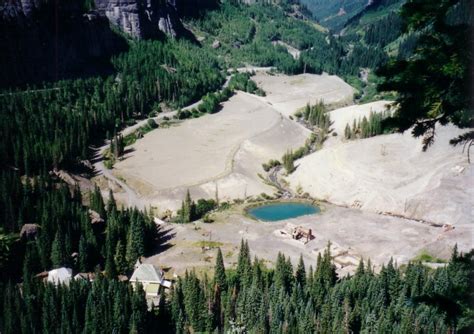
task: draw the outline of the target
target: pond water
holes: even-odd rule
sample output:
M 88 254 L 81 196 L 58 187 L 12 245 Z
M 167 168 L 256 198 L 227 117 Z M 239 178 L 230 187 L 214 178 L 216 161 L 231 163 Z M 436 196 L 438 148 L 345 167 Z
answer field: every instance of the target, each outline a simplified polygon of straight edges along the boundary
M 297 217 L 305 215 L 309 215 L 319 213 L 320 211 L 319 207 L 309 204 L 305 203 L 287 202 L 283 202 L 279 203 L 273 203 L 264 205 L 249 209 L 247 212 L 253 217 L 260 220 L 265 221 L 278 221 Z

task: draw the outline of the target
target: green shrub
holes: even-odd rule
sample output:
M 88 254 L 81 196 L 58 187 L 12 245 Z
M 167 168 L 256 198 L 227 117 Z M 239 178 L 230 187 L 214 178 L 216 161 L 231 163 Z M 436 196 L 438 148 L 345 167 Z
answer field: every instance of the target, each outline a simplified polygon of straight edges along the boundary
M 262 164 L 262 168 L 263 168 L 265 172 L 267 172 L 271 169 L 273 168 L 281 165 L 281 162 L 277 160 L 271 159 L 268 163 L 264 163 Z
M 155 129 L 158 128 L 158 124 L 156 123 L 154 119 L 148 119 L 147 124 L 147 126 L 151 128 L 151 129 Z

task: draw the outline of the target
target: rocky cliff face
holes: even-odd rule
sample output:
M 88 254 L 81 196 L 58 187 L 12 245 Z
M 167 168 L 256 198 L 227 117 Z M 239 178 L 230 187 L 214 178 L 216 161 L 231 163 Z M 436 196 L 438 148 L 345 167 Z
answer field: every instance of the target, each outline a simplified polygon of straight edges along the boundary
M 170 36 L 175 37 L 179 34 L 183 27 L 177 13 L 176 3 L 175 0 L 94 0 L 95 4 L 95 14 L 106 17 L 113 24 L 129 35 L 138 38 L 151 38 L 163 33 Z M 2 0 L 0 3 L 0 19 L 12 22 L 23 22 L 29 19 L 46 8 L 54 9 L 55 11 L 68 16 L 80 15 L 84 13 L 83 1 L 79 0 Z
M 157 38 L 164 34 L 175 37 L 184 30 L 177 13 L 175 0 L 95 0 L 95 9 L 87 13 L 83 0 L 0 0 L 0 87 L 60 79 L 71 77 L 95 75 L 112 69 L 109 60 L 112 55 L 126 49 L 127 45 L 126 41 L 110 29 L 110 22 L 126 33 L 136 38 Z
M 123 31 L 132 36 L 138 38 L 153 38 L 158 36 L 163 33 L 169 36 L 175 37 L 181 32 L 183 28 L 176 9 L 176 4 L 174 0 L 95 0 L 97 10 L 108 18 L 110 22 L 117 26 Z

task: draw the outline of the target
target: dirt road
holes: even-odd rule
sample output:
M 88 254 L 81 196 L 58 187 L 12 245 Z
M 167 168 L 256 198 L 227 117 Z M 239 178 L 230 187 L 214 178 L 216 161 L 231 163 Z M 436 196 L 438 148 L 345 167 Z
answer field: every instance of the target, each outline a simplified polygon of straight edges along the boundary
M 103 155 L 110 145 L 110 141 L 107 140 L 103 146 L 97 148 L 94 158 L 95 163 L 93 165 L 97 175 L 102 175 L 108 180 L 113 182 L 123 189 L 127 196 L 128 207 L 135 207 L 142 210 L 146 207 L 145 201 L 129 186 L 126 183 L 114 176 L 111 170 L 105 167 L 103 159 Z M 126 136 L 136 131 L 140 128 L 146 125 L 149 119 L 144 119 L 131 126 L 124 128 L 121 132 L 122 136 Z M 166 117 L 171 118 L 177 114 L 177 110 L 174 111 L 162 113 L 155 117 L 151 118 L 156 122 L 162 120 Z M 190 110 L 198 107 L 202 103 L 202 99 L 181 109 L 184 110 Z M 231 79 L 232 75 L 228 75 L 224 84 L 223 83 L 222 89 L 227 87 Z M 253 70 L 257 70 L 256 66 Z

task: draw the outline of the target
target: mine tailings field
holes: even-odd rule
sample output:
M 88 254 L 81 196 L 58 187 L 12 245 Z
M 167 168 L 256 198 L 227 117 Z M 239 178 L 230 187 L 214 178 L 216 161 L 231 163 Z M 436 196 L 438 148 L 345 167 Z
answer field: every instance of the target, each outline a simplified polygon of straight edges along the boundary
M 448 140 L 464 131 L 451 126 L 439 128 L 435 144 L 426 152 L 421 152 L 421 139 L 414 139 L 410 133 L 380 135 L 372 138 L 348 140 L 344 138 L 345 125 L 391 108 L 391 101 L 378 101 L 362 105 L 351 105 L 354 89 L 336 76 L 307 74 L 292 76 L 270 74 L 261 71 L 252 78 L 267 94 L 263 97 L 238 91 L 218 113 L 184 121 L 168 128 L 160 128 L 149 133 L 130 147 L 124 159 L 114 166 L 112 174 L 134 190 L 142 203 L 153 208 L 157 215 L 167 209 L 178 210 L 188 188 L 194 199 L 215 198 L 217 191 L 220 201 L 259 197 L 262 192 L 271 197 L 277 189 L 262 180 L 266 176 L 261 164 L 279 158 L 289 149 L 298 149 L 312 133 L 292 116 L 298 109 L 321 100 L 328 104 L 341 107 L 330 112 L 332 130 L 322 148 L 294 162 L 296 170 L 287 176 L 282 168 L 276 176 L 293 194 L 304 193 L 323 202 L 317 204 L 321 211 L 301 215 L 279 216 L 278 212 L 269 210 L 270 218 L 286 218 L 281 220 L 250 217 L 248 204 L 234 205 L 229 209 L 211 214 L 213 224 L 198 223 L 185 225 L 165 223 L 160 228 L 171 236 L 168 249 L 146 261 L 168 267 L 178 275 L 191 267 L 205 271 L 211 268 L 215 259 L 215 247 L 222 247 L 226 265 L 235 265 L 241 239 L 246 239 L 257 256 L 271 266 L 280 251 L 296 262 L 301 254 L 307 263 L 316 263 L 317 256 L 329 243 L 339 274 L 353 273 L 361 259 L 371 259 L 376 269 L 393 258 L 399 265 L 427 252 L 434 257 L 448 258 L 455 242 L 461 251 L 472 248 L 474 235 L 470 210 L 473 204 L 472 169 L 461 149 L 449 146 Z M 313 239 L 293 240 L 295 231 L 312 231 Z M 121 189 L 108 183 L 120 199 Z

